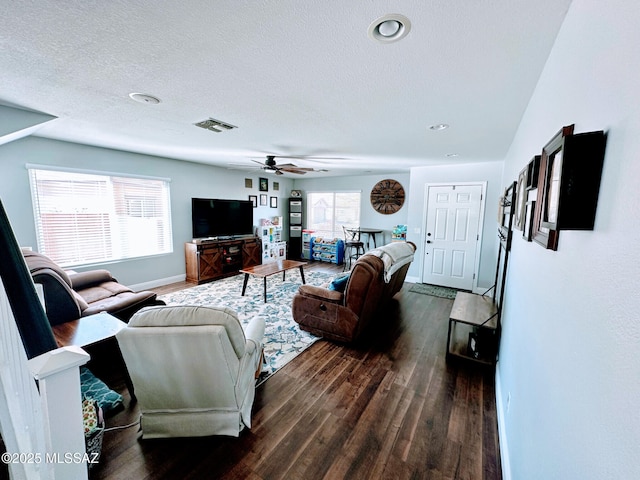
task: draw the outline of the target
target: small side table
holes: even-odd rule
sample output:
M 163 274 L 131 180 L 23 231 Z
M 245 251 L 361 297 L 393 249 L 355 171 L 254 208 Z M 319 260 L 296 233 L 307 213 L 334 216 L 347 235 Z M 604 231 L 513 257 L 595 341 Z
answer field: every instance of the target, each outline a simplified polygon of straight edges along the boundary
M 463 292 L 458 292 L 454 301 L 450 314 L 447 341 L 447 348 L 446 355 L 447 361 L 454 359 L 461 359 L 489 366 L 495 365 L 497 356 L 498 338 L 497 332 L 498 324 L 498 308 L 491 297 Z
M 115 339 L 115 335 L 128 325 L 119 319 L 105 312 L 101 312 L 96 314 L 80 318 L 76 320 L 63 323 L 52 327 L 55 339 L 59 346 L 68 346 L 72 345 L 82 347 L 88 347 L 109 341 L 116 342 L 114 352 L 114 358 L 117 365 L 122 367 L 125 375 L 125 383 L 130 394 L 132 401 L 135 400 L 134 388 L 119 347 Z

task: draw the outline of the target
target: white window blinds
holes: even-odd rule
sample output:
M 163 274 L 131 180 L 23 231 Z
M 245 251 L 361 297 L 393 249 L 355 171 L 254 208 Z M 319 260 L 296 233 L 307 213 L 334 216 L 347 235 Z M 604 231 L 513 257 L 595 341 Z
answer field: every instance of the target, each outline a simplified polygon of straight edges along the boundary
M 172 242 L 168 180 L 96 174 L 74 171 L 60 171 L 28 167 L 32 193 L 39 252 L 50 257 L 61 266 L 69 266 L 111 261 L 172 252 Z

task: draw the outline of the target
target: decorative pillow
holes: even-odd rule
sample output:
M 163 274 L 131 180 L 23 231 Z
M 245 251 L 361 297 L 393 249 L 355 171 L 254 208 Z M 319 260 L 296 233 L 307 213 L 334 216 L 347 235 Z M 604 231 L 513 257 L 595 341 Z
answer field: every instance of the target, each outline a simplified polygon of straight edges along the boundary
M 99 379 L 86 367 L 81 367 L 80 371 L 81 391 L 83 398 L 90 398 L 96 401 L 100 408 L 101 407 L 105 414 L 116 411 L 123 407 L 123 396 L 110 389 L 103 381 Z
M 350 273 L 348 273 L 344 275 L 336 278 L 332 280 L 328 287 L 329 290 L 332 290 L 340 292 L 344 292 L 347 283 L 350 275 Z

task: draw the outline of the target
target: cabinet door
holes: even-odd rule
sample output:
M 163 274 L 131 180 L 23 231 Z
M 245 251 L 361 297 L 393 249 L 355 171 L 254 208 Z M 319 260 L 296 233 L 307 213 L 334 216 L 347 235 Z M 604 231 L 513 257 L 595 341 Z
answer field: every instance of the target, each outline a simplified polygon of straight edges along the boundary
M 217 277 L 222 274 L 222 260 L 221 249 L 217 246 L 208 247 L 202 248 L 199 253 L 199 280 L 200 282 L 209 280 Z
M 243 269 L 251 266 L 257 265 L 261 263 L 261 251 L 260 244 L 255 238 L 250 240 L 245 240 L 243 246 Z

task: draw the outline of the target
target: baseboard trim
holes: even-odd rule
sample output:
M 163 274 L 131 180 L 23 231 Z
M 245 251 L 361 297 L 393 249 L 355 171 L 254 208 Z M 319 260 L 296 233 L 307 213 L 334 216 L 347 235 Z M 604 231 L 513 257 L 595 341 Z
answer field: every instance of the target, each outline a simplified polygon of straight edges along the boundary
M 502 400 L 503 397 L 502 392 L 501 378 L 499 372 L 499 361 L 496 367 L 495 382 L 496 408 L 498 427 L 498 433 L 500 452 L 501 467 L 503 480 L 511 480 L 511 470 L 510 466 L 508 445 L 506 431 L 505 412 Z
M 186 274 L 182 274 L 174 276 L 161 279 L 154 280 L 133 285 L 128 285 L 133 291 L 137 291 L 150 290 L 157 287 L 179 282 L 185 281 L 186 277 Z
M 420 283 L 420 281 L 419 277 L 408 276 L 405 278 L 405 282 L 412 283 Z

